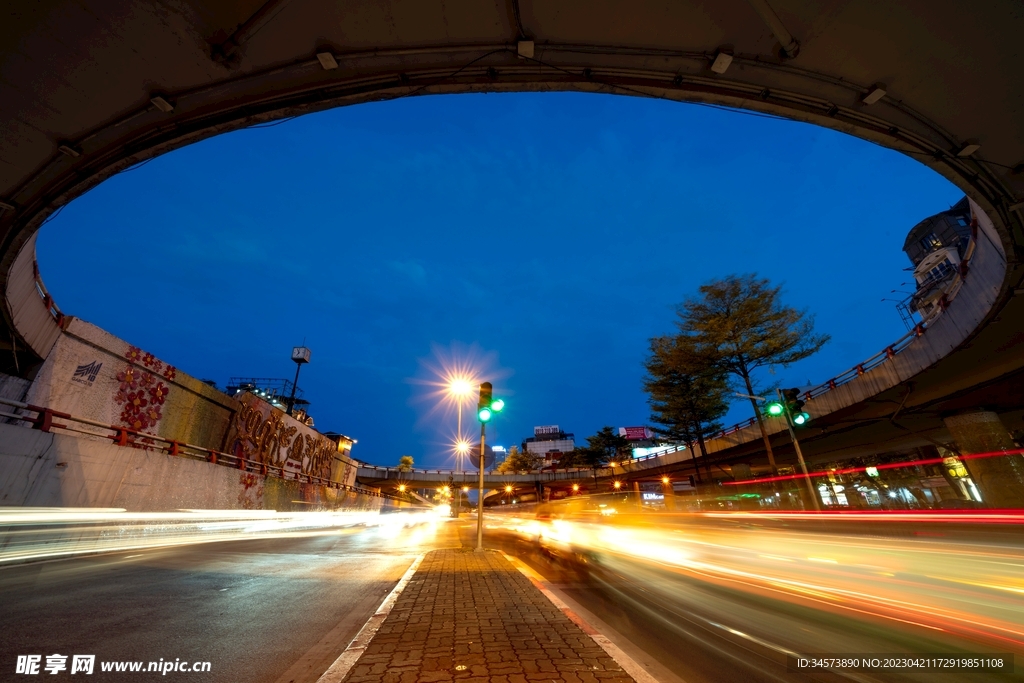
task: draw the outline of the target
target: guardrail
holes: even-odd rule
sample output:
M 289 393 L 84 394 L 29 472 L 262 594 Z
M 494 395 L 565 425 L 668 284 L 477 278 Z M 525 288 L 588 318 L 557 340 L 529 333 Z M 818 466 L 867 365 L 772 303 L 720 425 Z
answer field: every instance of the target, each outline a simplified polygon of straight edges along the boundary
M 476 477 L 478 472 L 457 472 L 453 470 L 435 469 L 421 469 L 378 466 L 365 463 L 360 463 L 359 469 L 375 470 L 383 473 L 383 478 L 390 478 L 390 473 L 407 474 L 422 474 L 426 475 L 435 474 L 441 476 L 459 474 L 471 474 Z M 485 476 L 491 476 L 531 474 L 584 474 L 591 477 L 595 468 L 547 468 L 532 471 L 522 470 L 510 472 L 500 472 L 495 467 L 484 472 Z M 612 469 L 623 465 L 652 460 L 673 453 L 688 450 L 686 445 L 679 444 L 658 452 L 618 462 L 611 463 L 607 466 L 597 468 L 598 471 Z
M 923 335 L 926 328 L 924 324 L 920 323 L 912 330 L 878 353 L 861 363 L 819 385 L 813 387 L 801 395 L 806 400 L 813 399 L 851 381 L 891 359 L 907 348 L 913 341 Z M 756 416 L 724 429 L 709 438 L 720 438 L 757 424 Z
M 31 427 L 46 433 L 56 429 L 66 432 L 76 433 L 111 441 L 114 445 L 164 453 L 174 456 L 206 461 L 213 464 L 235 468 L 239 470 L 287 480 L 319 485 L 338 490 L 391 499 L 400 499 L 365 487 L 347 485 L 317 476 L 287 470 L 283 466 L 271 465 L 240 456 L 211 449 L 124 427 L 106 424 L 86 418 L 77 417 L 66 413 L 9 399 L 0 398 L 0 404 L 32 412 L 36 416 L 0 411 L 0 417 L 26 422 Z M 68 421 L 76 425 L 66 424 L 57 421 Z M 101 432 L 83 427 L 97 428 Z

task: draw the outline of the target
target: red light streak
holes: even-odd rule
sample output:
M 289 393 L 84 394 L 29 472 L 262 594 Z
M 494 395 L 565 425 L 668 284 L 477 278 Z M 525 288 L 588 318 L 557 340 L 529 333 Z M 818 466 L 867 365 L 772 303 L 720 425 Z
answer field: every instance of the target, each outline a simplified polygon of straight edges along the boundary
M 922 460 L 875 465 L 873 466 L 843 468 L 834 470 L 812 472 L 806 475 L 802 474 L 784 475 L 756 479 L 728 482 L 723 482 L 724 485 L 740 485 L 766 483 L 780 481 L 785 481 L 842 474 L 865 472 L 869 467 L 873 467 L 878 470 L 937 464 L 942 464 L 946 458 L 933 458 Z M 1024 449 L 1009 450 L 976 454 L 970 454 L 955 456 L 963 460 L 1024 454 Z

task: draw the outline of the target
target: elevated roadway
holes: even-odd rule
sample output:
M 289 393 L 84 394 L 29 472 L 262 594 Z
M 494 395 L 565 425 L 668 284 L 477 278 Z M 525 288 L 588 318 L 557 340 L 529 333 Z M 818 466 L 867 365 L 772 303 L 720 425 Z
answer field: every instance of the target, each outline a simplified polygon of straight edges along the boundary
M 982 406 L 1009 415 L 1021 404 L 1024 327 L 1024 250 L 1024 80 L 1020 36 L 1024 34 L 1024 8 L 1013 0 L 968 7 L 953 1 L 731 0 L 715 4 L 669 0 L 539 3 L 524 0 L 337 3 L 320 0 L 243 0 L 228 4 L 188 0 L 170 4 L 52 0 L 11 6 L 0 24 L 0 231 L 0 371 L 30 378 L 62 332 L 64 317 L 35 264 L 34 237 L 44 220 L 104 179 L 152 157 L 226 131 L 331 107 L 419 95 L 481 91 L 570 90 L 651 97 L 752 110 L 832 128 L 905 153 L 959 185 L 973 202 L 981 237 L 964 289 L 937 323 L 875 368 L 814 397 L 815 430 L 806 439 L 810 458 L 828 460 L 886 446 L 903 447 L 947 438 L 944 419 L 952 412 Z M 742 429 L 716 440 L 712 447 L 724 459 L 762 464 L 757 437 Z

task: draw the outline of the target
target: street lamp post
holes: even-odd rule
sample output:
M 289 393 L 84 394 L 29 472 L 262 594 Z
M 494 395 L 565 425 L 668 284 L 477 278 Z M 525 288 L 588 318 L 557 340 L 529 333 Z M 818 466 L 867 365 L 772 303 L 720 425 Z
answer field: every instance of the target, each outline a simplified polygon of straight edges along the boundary
M 465 447 L 466 441 L 462 432 L 462 415 L 463 401 L 469 394 L 471 390 L 471 385 L 470 380 L 462 376 L 458 376 L 450 379 L 447 386 L 448 393 L 457 403 L 457 427 L 456 450 L 456 473 L 462 473 L 463 458 L 467 451 Z

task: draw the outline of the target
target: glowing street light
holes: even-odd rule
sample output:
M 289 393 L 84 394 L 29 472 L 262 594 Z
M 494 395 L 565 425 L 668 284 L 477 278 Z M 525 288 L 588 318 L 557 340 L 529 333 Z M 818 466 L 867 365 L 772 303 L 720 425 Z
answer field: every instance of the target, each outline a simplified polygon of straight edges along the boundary
M 616 490 L 620 489 L 622 485 L 623 484 L 619 481 L 614 481 L 614 483 L 613 485 Z
M 400 492 L 404 493 L 406 490 L 406 485 L 402 484 L 401 483 L 398 488 Z
M 459 398 L 463 398 L 467 397 L 471 394 L 473 387 L 473 383 L 470 378 L 462 376 L 450 378 L 447 389 L 450 395 Z
M 572 486 L 572 488 L 573 492 L 578 493 L 579 491 L 579 484 L 575 484 L 575 482 Z
M 448 378 L 446 389 L 448 396 L 456 402 L 458 407 L 457 439 L 456 446 L 456 471 L 461 472 L 462 458 L 469 452 L 469 445 L 462 433 L 462 409 L 464 401 L 471 396 L 474 386 L 473 378 L 463 375 L 453 375 Z
M 510 493 L 513 491 L 513 487 L 510 485 L 506 485 L 505 487 L 505 491 L 506 493 Z
M 662 483 L 667 485 L 670 482 L 669 477 L 665 476 L 663 476 L 662 479 Z

